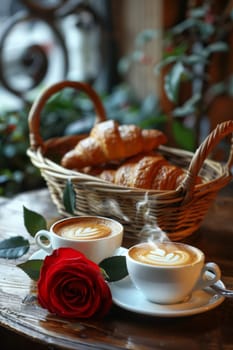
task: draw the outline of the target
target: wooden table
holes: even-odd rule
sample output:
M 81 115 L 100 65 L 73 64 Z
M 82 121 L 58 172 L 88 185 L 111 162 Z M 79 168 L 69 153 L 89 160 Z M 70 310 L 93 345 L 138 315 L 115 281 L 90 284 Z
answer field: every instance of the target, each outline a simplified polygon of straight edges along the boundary
M 227 299 L 220 305 L 212 310 L 200 314 L 177 318 L 162 318 L 142 315 L 124 310 L 114 305 L 109 315 L 102 321 L 79 321 L 71 322 L 51 315 L 45 310 L 39 307 L 31 297 L 36 291 L 35 286 L 26 274 L 15 266 L 21 261 L 25 261 L 37 249 L 32 241 L 29 253 L 16 261 L 0 259 L 0 347 L 5 350 L 14 349 L 78 349 L 82 350 L 101 349 L 126 349 L 135 350 L 178 349 L 233 350 L 233 299 Z M 204 249 L 208 260 L 216 261 L 220 266 L 223 274 L 222 279 L 229 288 L 233 288 L 233 194 L 232 187 L 219 195 L 210 210 L 197 233 L 185 241 Z M 1 198 L 0 205 L 0 235 L 1 239 L 17 235 L 22 235 L 29 238 L 23 223 L 23 205 L 44 215 L 49 220 L 59 216 L 46 189 L 37 191 L 21 194 L 10 200 Z M 134 241 L 125 240 L 124 245 L 129 246 Z

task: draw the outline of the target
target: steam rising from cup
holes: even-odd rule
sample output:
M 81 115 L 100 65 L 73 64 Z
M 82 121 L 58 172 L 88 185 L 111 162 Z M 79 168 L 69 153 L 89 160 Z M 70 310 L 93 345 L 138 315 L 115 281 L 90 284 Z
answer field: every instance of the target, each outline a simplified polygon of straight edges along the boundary
M 151 215 L 150 214 L 151 209 L 150 209 L 148 197 L 148 192 L 146 192 L 145 196 L 143 201 L 138 202 L 136 207 L 137 211 L 137 215 L 142 215 L 143 219 L 145 223 L 140 233 L 142 237 L 147 237 L 148 242 L 152 242 L 157 241 L 162 242 L 166 241 L 170 241 L 170 240 L 167 235 L 157 224 L 155 217 Z
M 92 192 L 92 193 L 88 195 L 88 201 L 91 211 L 99 215 L 106 216 L 106 211 L 108 214 L 108 216 L 114 217 L 124 224 L 128 225 L 132 225 L 137 231 L 137 237 L 140 237 L 143 241 L 147 240 L 152 242 L 157 241 L 161 242 L 166 241 L 170 241 L 167 235 L 157 224 L 155 217 L 151 215 L 150 201 L 149 196 L 147 191 L 145 194 L 143 200 L 137 201 L 135 219 L 132 223 L 132 218 L 129 218 L 124 212 L 121 207 L 121 203 L 114 199 L 106 197 L 104 201 L 96 192 Z M 141 221 L 145 223 L 142 228 L 137 229 L 137 223 L 140 217 L 140 223 Z

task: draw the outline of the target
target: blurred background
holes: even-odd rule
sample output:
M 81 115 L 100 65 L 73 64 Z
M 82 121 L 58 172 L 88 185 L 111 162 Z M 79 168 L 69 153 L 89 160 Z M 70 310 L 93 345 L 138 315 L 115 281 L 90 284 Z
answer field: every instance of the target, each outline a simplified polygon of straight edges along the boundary
M 233 118 L 233 25 L 233 0 L 91 0 L 87 1 L 69 0 L 1 0 L 0 13 L 0 180 L 0 194 L 9 197 L 19 192 L 43 186 L 43 182 L 37 169 L 33 167 L 26 154 L 29 145 L 28 134 L 28 112 L 34 100 L 44 88 L 64 79 L 89 82 L 101 97 L 109 119 L 115 119 L 124 124 L 133 123 L 145 128 L 159 128 L 168 134 L 169 146 L 184 149 L 193 152 L 214 127 L 220 122 Z M 41 131 L 45 139 L 66 134 L 81 133 L 88 131 L 93 124 L 94 113 L 92 104 L 85 95 L 67 89 L 51 99 L 44 108 L 41 120 Z M 219 161 L 223 161 L 229 151 L 229 140 L 224 140 L 214 152 L 213 157 Z

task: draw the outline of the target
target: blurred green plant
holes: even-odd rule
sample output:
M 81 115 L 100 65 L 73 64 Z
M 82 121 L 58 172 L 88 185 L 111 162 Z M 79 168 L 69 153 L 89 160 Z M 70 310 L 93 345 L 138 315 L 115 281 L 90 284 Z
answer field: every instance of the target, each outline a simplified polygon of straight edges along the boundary
M 175 140 L 178 145 L 191 150 L 195 149 L 200 141 L 200 124 L 207 114 L 210 104 L 217 95 L 225 94 L 233 96 L 233 82 L 232 75 L 225 80 L 212 85 L 211 81 L 211 77 L 209 73 L 209 68 L 211 64 L 213 55 L 217 53 L 224 53 L 229 50 L 229 46 L 226 40 L 232 28 L 233 10 L 216 14 L 213 10 L 214 2 L 209 0 L 204 0 L 200 6 L 195 5 L 195 2 L 190 1 L 186 17 L 183 21 L 167 29 L 163 33 L 161 30 L 145 29 L 136 36 L 134 48 L 133 52 L 127 56 L 122 58 L 119 63 L 119 69 L 122 74 L 126 74 L 133 63 L 139 63 L 147 66 L 151 66 L 154 75 L 163 74 L 163 88 L 168 100 L 172 103 L 174 107 L 170 113 L 166 113 L 167 123 L 171 123 Z M 162 59 L 158 62 L 154 62 L 154 58 L 148 53 L 148 44 L 157 39 L 162 40 Z M 183 83 L 190 83 L 191 89 L 190 96 L 181 104 L 180 96 Z
M 12 194 L 17 192 L 27 184 L 27 187 L 30 188 L 37 177 L 35 168 L 27 161 L 26 150 L 28 145 L 27 118 L 26 119 L 27 112 L 25 109 L 24 111 L 12 112 L 5 112 L 0 115 L 0 136 L 1 140 L 0 145 L 0 157 L 1 161 L 0 174 L 0 195 L 4 195 L 11 196 Z

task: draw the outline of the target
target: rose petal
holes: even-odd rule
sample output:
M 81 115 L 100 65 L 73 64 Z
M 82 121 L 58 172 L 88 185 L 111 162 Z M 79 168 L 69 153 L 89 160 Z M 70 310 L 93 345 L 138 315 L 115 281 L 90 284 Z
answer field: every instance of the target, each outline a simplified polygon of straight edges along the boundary
M 93 316 L 104 316 L 109 310 L 112 304 L 111 292 L 101 273 L 99 266 L 85 257 L 83 254 L 71 248 L 59 248 L 46 258 L 42 267 L 38 284 L 38 300 L 40 304 L 51 312 L 63 317 L 72 318 L 89 318 Z

